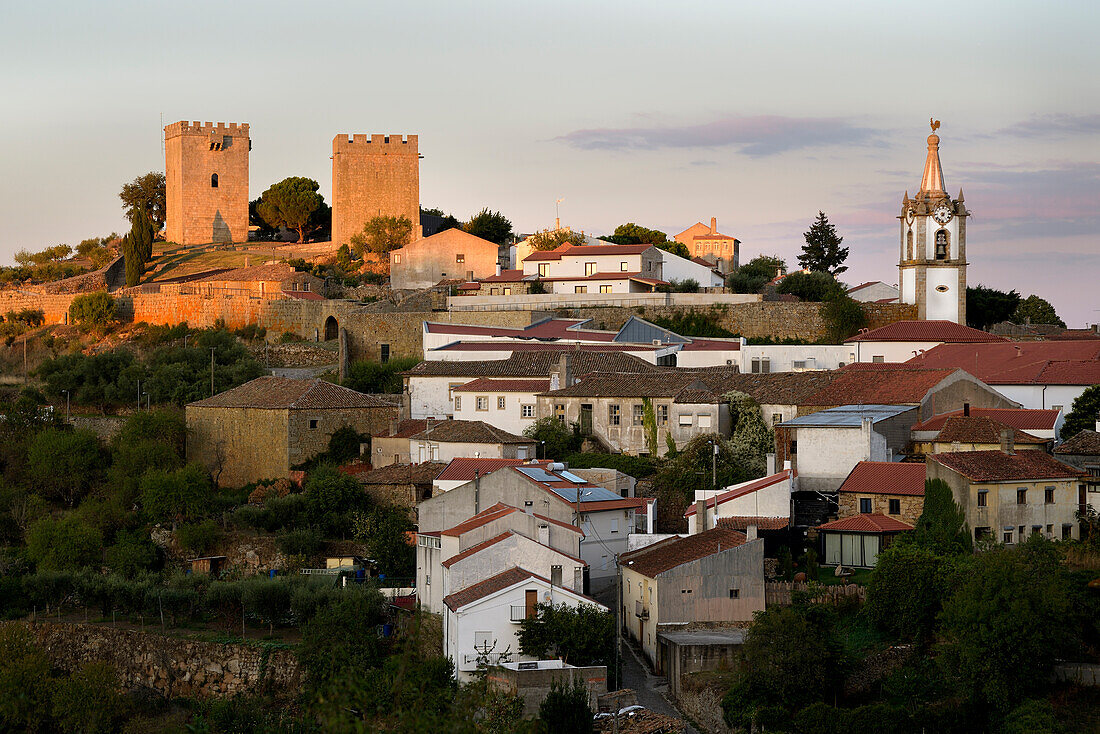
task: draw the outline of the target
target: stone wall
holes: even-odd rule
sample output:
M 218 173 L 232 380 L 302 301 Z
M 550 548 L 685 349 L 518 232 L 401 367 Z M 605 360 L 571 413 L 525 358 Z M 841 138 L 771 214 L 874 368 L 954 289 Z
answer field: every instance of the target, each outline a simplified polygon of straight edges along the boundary
M 165 235 L 167 240 L 181 245 L 202 244 L 217 242 L 246 242 L 248 237 L 249 153 L 251 147 L 248 124 L 216 124 L 181 121 L 165 126 L 166 188 L 166 212 Z
M 868 493 L 842 492 L 838 495 L 840 518 L 852 517 L 859 514 L 859 499 L 870 498 L 872 507 L 871 512 L 890 516 L 914 526 L 923 511 L 923 496 L 892 495 Z M 900 514 L 892 516 L 889 512 L 889 500 L 898 499 L 900 503 Z
M 224 644 L 182 639 L 132 630 L 82 624 L 54 623 L 0 622 L 25 628 L 33 635 L 53 666 L 70 672 L 91 661 L 106 662 L 114 667 L 125 690 L 140 687 L 153 689 L 169 697 L 224 698 L 266 690 L 278 698 L 291 699 L 300 692 L 302 674 L 296 657 L 289 650 L 273 650 L 242 644 Z
M 121 287 L 125 284 L 125 265 L 123 256 L 119 256 L 100 269 L 72 277 L 44 284 L 34 289 L 49 294 L 71 294 L 84 293 Z
M 408 218 L 413 225 L 412 240 L 420 239 L 419 170 L 418 135 L 386 135 L 340 134 L 333 139 L 332 158 L 332 244 L 338 246 L 348 242 L 350 237 L 361 232 L 367 221 L 380 215 Z
M 597 708 L 599 697 L 607 693 L 607 666 L 590 666 L 527 670 L 514 670 L 502 667 L 491 668 L 487 675 L 487 682 L 491 688 L 512 695 L 517 695 L 524 700 L 523 716 L 536 716 L 540 707 L 554 684 L 571 686 L 578 683 L 584 685 L 588 692 L 589 706 L 593 709 Z

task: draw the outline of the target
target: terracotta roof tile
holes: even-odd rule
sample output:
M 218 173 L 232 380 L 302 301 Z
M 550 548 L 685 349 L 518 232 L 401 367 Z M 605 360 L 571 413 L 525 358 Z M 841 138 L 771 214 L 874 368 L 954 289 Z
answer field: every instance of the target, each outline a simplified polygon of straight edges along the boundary
M 934 461 L 976 482 L 1022 481 L 1039 480 L 1071 479 L 1082 476 L 1081 472 L 1060 462 L 1042 451 L 1026 450 L 1007 455 L 998 449 L 984 451 L 954 452 L 934 454 L 927 457 L 929 461 Z
M 874 514 L 862 514 L 826 523 L 818 526 L 819 530 L 842 532 L 855 532 L 872 533 L 912 531 L 914 526 L 882 514 L 876 513 Z
M 498 503 L 475 515 L 463 522 L 451 528 L 441 531 L 441 535 L 454 536 L 459 536 L 471 530 L 475 529 L 495 520 L 516 512 L 521 512 L 518 508 L 502 503 Z M 583 536 L 583 531 L 576 526 L 547 517 L 533 512 L 532 516 L 544 521 L 572 531 Z
M 620 556 L 620 564 L 651 578 L 681 565 L 745 543 L 747 538 L 743 533 L 720 526 L 703 532 L 687 536 L 670 539 Z
M 781 530 L 788 528 L 790 524 L 790 518 L 780 517 L 748 516 L 732 516 L 719 518 L 716 526 L 743 532 L 751 525 L 755 525 L 760 531 Z
M 388 430 L 380 433 L 374 434 L 374 437 L 387 438 L 408 438 L 421 432 L 425 429 L 427 423 L 427 419 L 404 419 L 397 423 L 397 430 L 392 436 Z
M 942 429 L 933 440 L 938 443 L 948 443 L 957 441 L 963 443 L 986 444 L 997 444 L 1001 442 L 1001 431 L 1006 430 L 1013 434 L 1015 444 L 1045 444 L 1047 439 L 1042 439 L 999 422 L 988 416 L 971 416 L 967 417 L 961 416 L 954 416 L 947 419 Z
M 188 404 L 199 407 L 278 409 L 312 409 L 377 408 L 391 406 L 375 397 L 365 394 L 318 379 L 297 379 L 269 376 L 263 376 L 209 398 Z
M 571 386 L 543 393 L 551 397 L 620 397 L 624 398 L 659 397 L 674 398 L 676 403 L 711 403 L 720 402 L 720 398 L 712 392 L 700 378 L 693 374 L 679 374 L 669 371 L 657 372 L 647 375 L 601 372 L 584 376 L 578 383 Z
M 411 439 L 425 439 L 442 443 L 471 443 L 534 444 L 533 439 L 513 434 L 481 421 L 472 421 L 448 419 L 439 421 L 428 421 L 424 430 L 410 436 Z
M 1084 429 L 1055 449 L 1053 453 L 1060 454 L 1089 455 L 1100 455 L 1100 433 L 1089 429 Z
M 894 367 L 883 368 L 879 363 L 872 368 L 861 367 L 854 369 L 844 368 L 837 371 L 831 383 L 807 398 L 800 404 L 818 406 L 834 406 L 863 404 L 916 405 L 921 403 L 930 390 L 955 372 L 954 368 L 934 369 L 901 369 Z
M 880 462 L 860 461 L 852 470 L 839 488 L 838 492 L 865 493 L 910 496 L 924 496 L 926 476 L 926 466 L 922 463 Z
M 504 467 L 528 464 L 545 467 L 550 461 L 536 461 L 520 459 L 470 458 L 453 458 L 445 469 L 435 478 L 440 481 L 472 481 L 478 476 L 485 476 Z
M 238 268 L 213 274 L 200 279 L 205 282 L 224 281 L 248 282 L 267 281 L 277 281 L 281 282 L 294 276 L 297 271 L 291 266 L 284 263 L 273 263 L 264 265 Z
M 441 462 L 424 462 L 417 464 L 392 464 L 355 475 L 362 484 L 430 484 L 447 465 Z
M 533 351 L 529 352 L 517 352 L 507 359 L 479 361 L 450 361 L 432 360 L 422 362 L 403 374 L 407 376 L 486 377 L 548 377 L 559 365 L 562 354 L 550 351 Z M 596 349 L 580 349 L 570 352 L 573 374 L 580 375 L 598 371 L 625 372 L 634 374 L 661 371 L 658 367 L 632 355 L 611 351 L 600 351 Z
M 613 244 L 601 245 L 578 245 L 564 244 L 552 250 L 546 251 L 536 251 L 524 258 L 524 262 L 546 261 L 559 260 L 565 255 L 575 256 L 614 255 L 623 255 L 640 254 L 654 246 L 650 244 L 628 245 L 617 245 Z
M 485 597 L 533 577 L 537 577 L 537 574 L 514 567 L 445 597 L 444 604 L 453 611 Z
M 999 409 L 970 407 L 970 413 L 972 417 L 988 417 L 1005 425 L 1023 431 L 1054 430 L 1059 414 L 1059 410 L 1025 409 Z M 940 431 L 950 418 L 963 416 L 963 409 L 935 415 L 926 421 L 913 426 L 912 431 Z
M 847 340 L 849 342 L 865 341 L 874 342 L 891 341 L 914 342 L 972 343 L 991 342 L 1006 342 L 1005 338 L 947 320 L 915 320 L 897 322 L 859 334 Z
M 699 369 L 686 369 L 682 371 L 699 376 L 716 394 L 723 395 L 731 391 L 743 392 L 753 398 L 759 405 L 800 405 L 809 396 L 831 384 L 836 377 L 836 371 L 787 372 L 779 373 L 741 373 L 729 367 L 715 367 Z
M 1011 342 L 980 344 L 942 344 L 906 362 L 907 367 L 960 367 L 987 384 L 1095 384 L 1100 382 L 1100 340 L 1086 340 Z
M 500 542 L 514 536 L 518 538 L 523 538 L 537 545 L 541 545 L 564 557 L 568 558 L 584 566 L 589 565 L 583 559 L 579 558 L 542 544 L 519 533 L 510 530 L 494 537 L 470 547 L 463 551 L 442 562 L 442 566 L 449 568 L 456 563 Z

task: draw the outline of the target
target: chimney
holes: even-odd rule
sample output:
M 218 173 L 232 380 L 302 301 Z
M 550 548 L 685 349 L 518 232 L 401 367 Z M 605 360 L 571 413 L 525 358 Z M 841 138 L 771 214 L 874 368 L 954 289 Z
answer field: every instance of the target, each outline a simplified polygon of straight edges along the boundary
M 1014 434 L 1012 430 L 1008 429 L 1003 429 L 1001 432 L 1001 451 L 1008 455 L 1014 455 Z
M 559 381 L 561 388 L 570 387 L 573 383 L 571 367 L 571 356 L 567 354 L 563 354 L 560 359 L 558 369 Z
M 696 533 L 701 533 L 708 529 L 707 526 L 707 515 L 706 500 L 697 500 L 695 504 L 696 510 Z
M 549 546 L 550 542 L 549 535 L 549 524 L 540 524 L 538 527 L 538 542 L 545 546 Z
M 474 514 L 478 514 L 480 511 L 480 473 L 479 469 L 475 469 L 474 490 Z
M 770 476 L 776 474 L 776 453 L 766 453 L 766 476 Z
M 562 568 L 559 564 L 551 567 L 551 577 L 550 579 L 552 586 L 562 586 Z
M 749 524 L 746 529 L 746 541 L 752 541 L 758 539 L 758 526 L 755 524 Z
M 717 222 L 716 217 L 712 217 L 710 227 L 710 234 L 715 235 L 717 232 Z
M 970 404 L 967 402 L 963 404 L 963 416 L 970 417 L 971 413 L 970 410 Z
M 783 465 L 783 470 L 788 470 L 792 469 L 792 462 L 789 460 L 784 460 Z
M 502 273 L 502 266 L 498 263 L 496 267 L 496 276 L 500 276 Z
M 397 435 L 398 431 L 398 427 L 399 423 L 397 419 L 391 419 L 389 423 L 389 436 L 393 437 Z

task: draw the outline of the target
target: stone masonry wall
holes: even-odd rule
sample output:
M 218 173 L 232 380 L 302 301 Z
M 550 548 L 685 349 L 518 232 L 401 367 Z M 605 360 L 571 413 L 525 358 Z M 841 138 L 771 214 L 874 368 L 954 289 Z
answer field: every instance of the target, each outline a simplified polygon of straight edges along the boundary
M 247 123 L 216 124 L 181 121 L 165 126 L 166 188 L 166 214 L 165 235 L 167 240 L 182 245 L 203 244 L 215 242 L 246 242 L 248 237 L 249 154 L 250 148 L 249 127 Z M 215 175 L 218 186 L 213 186 Z
M 291 699 L 300 691 L 302 674 L 296 657 L 289 650 L 270 650 L 239 644 L 224 644 L 182 639 L 138 631 L 81 624 L 55 623 L 4 622 L 0 624 L 20 626 L 30 631 L 44 651 L 51 664 L 66 671 L 72 671 L 89 662 L 100 661 L 113 665 L 125 689 L 140 687 L 151 688 L 170 697 L 222 698 L 257 692 L 264 687 L 279 698 Z
M 413 225 L 412 240 L 420 239 L 418 135 L 386 135 L 340 134 L 333 139 L 332 172 L 332 244 L 337 245 L 347 243 L 350 237 L 361 232 L 367 221 L 380 215 L 408 218 Z
M 923 510 L 923 496 L 907 496 L 863 493 L 843 492 L 838 495 L 839 506 L 838 511 L 840 518 L 850 517 L 860 514 L 859 507 L 859 500 L 863 498 L 871 499 L 872 508 L 871 512 L 890 516 L 907 523 L 911 525 L 915 525 Z M 900 514 L 892 515 L 889 511 L 889 502 L 892 498 L 900 501 Z

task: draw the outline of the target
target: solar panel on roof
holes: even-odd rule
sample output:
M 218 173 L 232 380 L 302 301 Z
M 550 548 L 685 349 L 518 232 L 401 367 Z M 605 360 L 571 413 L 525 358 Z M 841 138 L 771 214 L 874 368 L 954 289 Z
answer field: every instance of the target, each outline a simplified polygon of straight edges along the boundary
M 587 480 L 586 480 L 567 470 L 557 472 L 559 475 L 576 484 L 588 484 Z
M 519 471 L 536 481 L 545 483 L 559 481 L 561 480 L 541 468 L 535 467 L 517 467 Z

